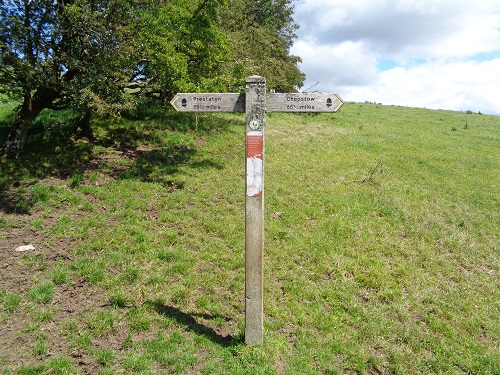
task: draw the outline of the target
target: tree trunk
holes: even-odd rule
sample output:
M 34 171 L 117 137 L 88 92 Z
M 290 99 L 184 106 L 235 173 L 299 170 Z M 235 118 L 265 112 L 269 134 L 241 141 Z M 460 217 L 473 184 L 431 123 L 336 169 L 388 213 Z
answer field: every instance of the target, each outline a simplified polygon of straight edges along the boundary
M 93 137 L 93 134 L 90 122 L 92 111 L 90 108 L 87 108 L 82 118 L 77 122 L 76 127 L 76 132 L 79 132 L 82 137 L 85 137 L 92 141 Z
M 33 107 L 33 98 L 28 94 L 24 99 L 22 106 L 18 114 L 11 127 L 10 131 L 1 151 L 2 154 L 13 159 L 18 157 L 23 150 L 28 130 L 30 125 L 34 119 L 39 113 L 41 109 L 36 113 Z
M 8 158 L 14 159 L 19 157 L 23 150 L 29 127 L 34 119 L 38 116 L 43 109 L 49 107 L 50 105 L 57 96 L 57 91 L 50 89 L 39 89 L 33 96 L 26 94 L 24 98 L 23 103 L 19 112 L 11 127 L 10 131 L 4 144 L 0 151 L 0 155 L 4 155 Z

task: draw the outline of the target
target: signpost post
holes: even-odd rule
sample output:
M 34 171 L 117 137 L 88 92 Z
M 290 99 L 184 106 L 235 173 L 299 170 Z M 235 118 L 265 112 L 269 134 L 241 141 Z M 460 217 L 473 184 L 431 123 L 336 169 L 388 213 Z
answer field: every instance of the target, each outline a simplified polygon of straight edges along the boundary
M 264 232 L 264 132 L 266 121 L 265 112 L 337 112 L 343 104 L 342 99 L 336 94 L 310 93 L 266 93 L 266 79 L 257 75 L 246 78 L 246 93 L 177 93 L 170 103 L 179 112 L 246 112 L 246 187 L 245 232 L 245 344 L 250 345 L 258 345 L 263 343 L 263 254 Z

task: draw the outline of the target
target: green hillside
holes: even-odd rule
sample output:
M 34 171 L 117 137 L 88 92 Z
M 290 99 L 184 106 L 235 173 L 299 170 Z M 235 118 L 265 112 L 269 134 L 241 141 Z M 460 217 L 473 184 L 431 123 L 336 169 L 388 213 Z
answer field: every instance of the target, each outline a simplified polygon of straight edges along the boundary
M 126 115 L 121 121 L 94 120 L 95 141 L 91 142 L 72 136 L 71 113 L 44 113 L 31 130 L 24 157 L 16 161 L 0 160 L 0 370 L 6 374 L 500 374 L 500 117 L 472 113 L 429 110 L 347 102 L 337 114 L 299 115 L 269 113 L 265 138 L 265 345 L 250 348 L 244 345 L 244 114 L 183 115 L 156 108 L 144 108 Z M 0 113 L 0 139 L 5 136 L 11 113 L 4 103 Z M 17 246 L 32 244 L 36 249 L 17 253 Z

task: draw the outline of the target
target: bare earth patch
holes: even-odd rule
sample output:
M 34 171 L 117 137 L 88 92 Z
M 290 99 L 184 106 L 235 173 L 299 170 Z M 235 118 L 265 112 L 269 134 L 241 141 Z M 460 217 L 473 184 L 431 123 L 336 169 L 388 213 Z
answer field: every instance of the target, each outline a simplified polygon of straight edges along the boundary
M 21 304 L 11 313 L 2 310 L 0 321 L 0 357 L 3 361 L 2 366 L 17 368 L 24 364 L 34 365 L 43 363 L 48 359 L 70 354 L 83 371 L 89 374 L 97 372 L 95 359 L 80 356 L 77 349 L 72 349 L 70 343 L 63 339 L 61 333 L 63 325 L 72 319 L 81 317 L 83 312 L 96 309 L 105 304 L 100 290 L 82 278 L 72 277 L 60 285 L 56 285 L 53 298 L 46 304 L 32 303 L 28 297 L 29 291 L 36 286 L 37 280 L 41 281 L 46 279 L 47 275 L 56 263 L 66 263 L 72 261 L 72 251 L 75 245 L 73 240 L 64 238 L 55 240 L 47 235 L 43 229 L 33 229 L 30 223 L 37 218 L 37 214 L 25 215 L 8 214 L 2 213 L 3 222 L 12 223 L 10 228 L 0 230 L 0 290 L 10 295 L 15 294 L 21 296 Z M 42 336 L 48 349 L 44 354 L 34 355 L 36 341 Z M 49 322 L 39 321 L 33 317 L 42 310 L 53 312 L 53 317 Z M 57 214 L 50 217 L 44 217 L 44 226 L 51 227 L 57 225 Z M 33 244 L 36 249 L 24 252 L 14 251 L 17 247 L 26 243 Z

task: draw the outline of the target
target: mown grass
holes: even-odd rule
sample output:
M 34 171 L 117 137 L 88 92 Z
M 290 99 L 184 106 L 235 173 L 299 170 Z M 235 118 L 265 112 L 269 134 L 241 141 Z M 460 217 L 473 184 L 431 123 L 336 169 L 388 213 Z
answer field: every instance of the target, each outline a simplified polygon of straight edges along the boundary
M 35 342 L 21 367 L 11 364 L 18 353 L 3 352 L 5 373 L 84 373 L 77 358 L 85 358 L 100 373 L 306 374 L 383 373 L 500 374 L 500 285 L 499 280 L 500 258 L 500 117 L 354 103 L 348 103 L 335 115 L 268 114 L 266 135 L 265 210 L 265 344 L 260 347 L 244 346 L 244 119 L 242 115 L 182 115 L 150 107 L 119 121 L 95 120 L 95 142 L 73 139 L 65 128 L 45 120 L 30 140 L 28 152 L 21 160 L 1 162 L 2 217 L 0 221 L 0 240 L 25 225 L 38 240 L 37 253 L 23 256 L 18 262 L 33 273 L 30 286 L 22 290 L 0 290 L 1 324 L 8 325 L 23 312 L 27 316 L 24 334 Z M 58 307 L 58 294 L 82 284 L 81 292 L 94 298 L 67 316 Z M 50 261 L 44 254 L 51 251 L 61 252 L 60 243 L 65 245 L 65 260 Z M 59 347 L 44 327 L 57 325 Z

